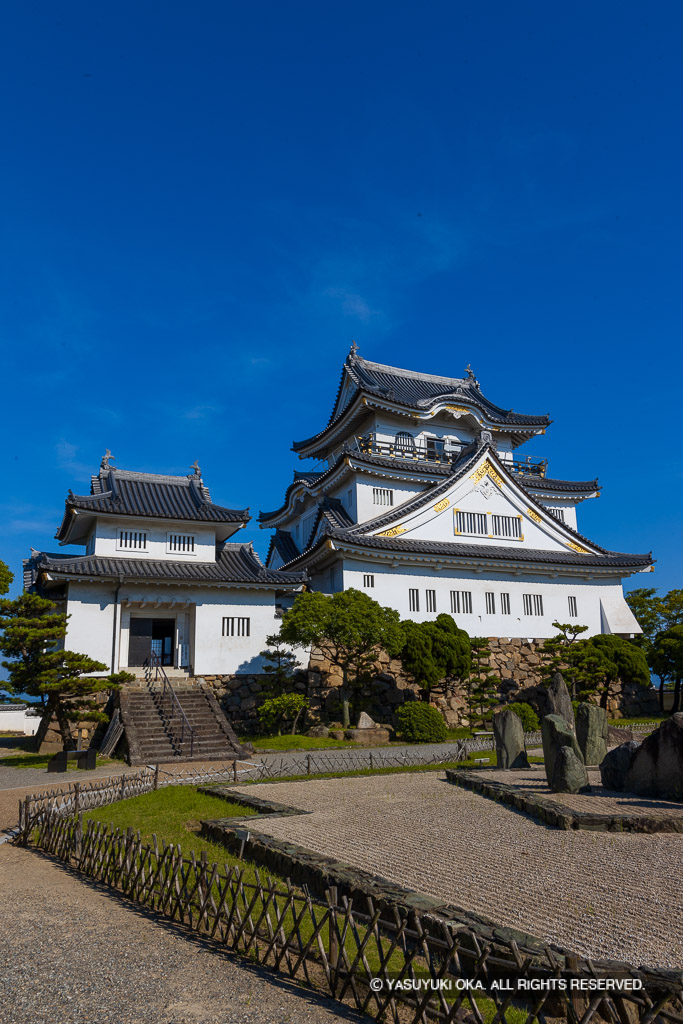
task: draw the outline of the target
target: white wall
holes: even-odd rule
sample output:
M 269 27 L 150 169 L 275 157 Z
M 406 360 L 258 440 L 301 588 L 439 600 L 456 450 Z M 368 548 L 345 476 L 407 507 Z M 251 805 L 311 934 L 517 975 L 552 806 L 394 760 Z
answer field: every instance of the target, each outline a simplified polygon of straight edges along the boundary
M 380 477 L 368 477 L 366 478 L 358 477 L 356 481 L 356 504 L 357 522 L 362 523 L 387 513 L 420 493 L 426 488 L 412 483 L 406 484 L 384 479 Z M 373 491 L 374 487 L 393 489 L 393 506 L 375 504 L 373 500 Z
M 433 620 L 440 612 L 450 613 L 450 590 L 470 591 L 472 595 L 472 615 L 454 615 L 455 622 L 471 635 L 541 638 L 557 635 L 552 621 L 575 622 L 589 627 L 588 636 L 602 633 L 601 599 L 612 608 L 623 606 L 627 609 L 620 581 L 615 579 L 585 581 L 556 579 L 534 574 L 522 574 L 514 579 L 505 578 L 499 572 L 456 573 L 451 570 L 431 571 L 418 567 L 403 566 L 395 569 L 372 562 L 344 560 L 344 589 L 352 587 L 365 592 L 380 604 L 395 608 L 401 617 L 421 621 Z M 543 599 L 543 616 L 525 615 L 523 609 L 523 594 L 540 594 Z M 412 612 L 409 608 L 409 588 L 419 589 L 420 612 Z M 427 613 L 426 589 L 436 590 L 436 613 Z M 496 614 L 486 614 L 486 591 L 495 593 Z M 500 596 L 502 592 L 510 594 L 511 614 L 502 615 Z M 570 620 L 568 596 L 575 596 L 577 603 L 577 617 Z M 366 573 L 374 576 L 374 588 L 364 588 L 363 577 Z
M 194 644 L 194 675 L 212 674 L 253 673 L 262 671 L 263 663 L 260 653 L 266 646 L 266 636 L 279 632 L 280 620 L 275 614 L 275 590 L 211 589 L 202 589 L 201 600 L 196 609 Z M 223 636 L 222 618 L 232 616 L 250 618 L 250 637 Z
M 179 526 L 170 521 L 159 524 L 146 524 L 142 521 L 130 517 L 119 519 L 98 519 L 95 530 L 94 553 L 98 556 L 177 561 L 202 562 L 214 562 L 216 555 L 215 527 L 197 524 L 183 524 Z M 139 530 L 147 533 L 147 550 L 120 549 L 117 545 L 119 530 Z M 167 539 L 170 532 L 193 535 L 195 539 L 195 549 L 193 554 L 167 551 Z
M 67 630 L 64 645 L 66 649 L 83 654 L 103 663 L 109 672 L 112 663 L 115 587 L 114 583 L 84 583 L 72 581 L 68 583 L 67 619 Z
M 17 732 L 26 735 L 35 735 L 38 729 L 41 719 L 36 715 L 29 715 L 24 707 L 11 705 L 6 707 L 0 707 L 0 731 Z

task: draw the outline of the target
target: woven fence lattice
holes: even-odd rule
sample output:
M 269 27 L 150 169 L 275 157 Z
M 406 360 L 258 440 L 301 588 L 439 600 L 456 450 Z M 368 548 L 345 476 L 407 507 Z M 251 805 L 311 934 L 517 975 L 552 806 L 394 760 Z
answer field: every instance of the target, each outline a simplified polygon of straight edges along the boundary
M 622 972 L 548 949 L 542 957 L 537 950 L 505 938 L 485 939 L 474 931 L 414 910 L 407 914 L 376 904 L 370 896 L 338 899 L 336 889 L 328 889 L 323 899 L 240 867 L 209 864 L 207 858 L 183 858 L 179 847 L 142 843 L 138 832 L 109 829 L 90 820 L 84 832 L 81 818 L 44 814 L 36 829 L 35 844 L 86 875 L 124 893 L 131 900 L 343 1002 L 373 1018 L 403 1024 L 425 1024 L 429 1021 L 457 1022 L 469 1013 L 477 1024 L 545 1024 L 551 1018 L 580 1022 L 683 1024 L 679 990 L 659 976 L 623 968 Z M 578 995 L 568 991 L 530 988 L 550 979 L 596 979 L 620 977 L 641 982 L 640 990 L 621 994 L 594 992 Z M 531 983 L 525 995 L 492 985 L 514 977 Z M 451 990 L 437 990 L 443 981 L 452 983 Z

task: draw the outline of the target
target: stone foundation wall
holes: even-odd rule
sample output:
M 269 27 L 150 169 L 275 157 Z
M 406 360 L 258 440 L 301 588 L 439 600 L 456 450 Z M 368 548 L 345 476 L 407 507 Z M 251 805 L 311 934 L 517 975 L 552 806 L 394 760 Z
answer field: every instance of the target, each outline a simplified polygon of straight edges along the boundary
M 530 703 L 541 716 L 545 711 L 546 695 L 540 679 L 542 640 L 489 637 L 491 670 L 501 678 L 500 697 L 502 705 L 518 700 Z M 375 676 L 361 692 L 360 705 L 378 723 L 395 725 L 395 710 L 404 702 L 420 699 L 419 689 L 403 675 L 401 663 L 382 652 L 375 666 Z M 258 732 L 257 710 L 269 685 L 264 675 L 206 675 L 197 680 L 212 687 L 221 706 L 239 733 Z M 307 719 L 308 725 L 341 721 L 340 689 L 342 677 L 340 669 L 315 650 L 311 654 L 308 670 L 299 672 L 295 681 L 295 690 L 309 698 L 311 706 Z M 608 714 L 614 718 L 658 714 L 658 705 L 654 691 L 618 682 L 611 687 L 608 702 Z M 464 695 L 461 686 L 437 687 L 430 693 L 430 703 L 441 711 L 449 728 L 467 724 Z
M 57 753 L 63 749 L 63 740 L 56 717 L 52 715 L 49 720 L 43 719 L 40 724 L 34 740 L 36 751 L 40 753 Z M 100 739 L 94 735 L 100 730 L 100 736 L 107 725 L 93 721 L 84 720 L 70 724 L 70 729 L 73 740 L 82 749 L 88 749 L 94 736 L 97 747 Z M 93 695 L 93 699 L 104 709 L 110 699 L 108 693 L 104 692 Z

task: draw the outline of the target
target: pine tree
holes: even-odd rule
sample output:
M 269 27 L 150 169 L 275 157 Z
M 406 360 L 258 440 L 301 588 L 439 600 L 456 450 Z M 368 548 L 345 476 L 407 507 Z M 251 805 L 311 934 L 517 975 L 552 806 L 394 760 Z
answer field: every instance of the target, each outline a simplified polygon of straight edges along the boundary
M 34 594 L 24 593 L 15 600 L 0 600 L 0 651 L 9 659 L 2 663 L 9 673 L 8 688 L 15 693 L 22 693 L 42 699 L 36 709 L 41 716 L 49 719 L 54 714 L 58 723 L 65 749 L 73 749 L 76 745 L 71 733 L 70 723 L 82 720 L 103 722 L 106 718 L 95 698 L 96 694 L 106 690 L 118 689 L 121 683 L 134 678 L 126 672 L 98 677 L 89 674 L 107 671 L 106 666 L 82 654 L 60 648 L 66 634 L 67 615 L 57 612 L 55 603 Z
M 500 678 L 492 672 L 489 664 L 490 650 L 488 639 L 472 637 L 470 641 L 471 651 L 471 669 L 465 687 L 465 697 L 471 731 L 473 732 L 477 720 L 484 726 L 493 707 L 500 703 L 499 692 Z
M 272 696 L 278 696 L 292 691 L 294 675 L 298 667 L 296 655 L 287 646 L 279 633 L 265 637 L 269 648 L 261 652 L 261 655 L 267 663 L 263 665 L 263 672 L 267 679 L 267 691 Z

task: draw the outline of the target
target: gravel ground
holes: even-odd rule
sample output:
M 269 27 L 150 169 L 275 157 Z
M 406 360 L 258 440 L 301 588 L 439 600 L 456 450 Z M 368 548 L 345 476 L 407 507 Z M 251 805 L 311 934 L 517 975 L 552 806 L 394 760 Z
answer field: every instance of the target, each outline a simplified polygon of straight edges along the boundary
M 589 781 L 594 790 L 591 794 L 551 793 L 548 788 L 543 764 L 535 769 L 514 772 L 491 769 L 480 773 L 480 778 L 502 783 L 538 797 L 543 797 L 572 811 L 611 815 L 635 815 L 639 817 L 662 818 L 683 818 L 683 803 L 638 796 L 602 788 L 599 771 L 588 770 Z
M 178 927 L 164 922 L 38 853 L 6 845 L 0 848 L 0 889 L 5 895 L 0 921 L 2 1024 L 170 1024 L 325 1024 L 340 1020 L 355 1021 L 367 1020 L 337 1004 L 314 995 L 304 989 L 216 948 Z
M 432 773 L 254 785 L 248 793 L 313 812 L 304 815 L 260 820 L 258 830 L 346 862 L 463 909 L 484 915 L 503 925 L 517 928 L 585 955 L 625 960 L 634 964 L 681 969 L 683 965 L 682 899 L 679 881 L 683 872 L 683 836 L 676 834 L 627 834 L 553 830 L 514 810 L 447 783 L 442 773 Z

